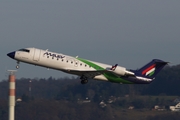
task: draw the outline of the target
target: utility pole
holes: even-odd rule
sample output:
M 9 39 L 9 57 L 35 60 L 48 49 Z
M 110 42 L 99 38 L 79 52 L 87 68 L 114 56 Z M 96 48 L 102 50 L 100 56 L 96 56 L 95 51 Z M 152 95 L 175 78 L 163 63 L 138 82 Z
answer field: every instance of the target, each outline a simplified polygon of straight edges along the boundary
M 31 82 L 33 81 L 29 80 L 29 98 L 31 98 Z

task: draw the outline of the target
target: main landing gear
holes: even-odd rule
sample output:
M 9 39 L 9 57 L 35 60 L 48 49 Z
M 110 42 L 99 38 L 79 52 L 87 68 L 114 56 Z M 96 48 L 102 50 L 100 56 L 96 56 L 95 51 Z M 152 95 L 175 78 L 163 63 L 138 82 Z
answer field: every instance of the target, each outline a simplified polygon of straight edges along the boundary
M 19 66 L 20 62 L 18 60 L 17 62 L 16 69 L 19 69 Z
M 83 75 L 83 76 L 80 77 L 81 80 L 81 84 L 84 84 L 88 83 L 87 77 Z

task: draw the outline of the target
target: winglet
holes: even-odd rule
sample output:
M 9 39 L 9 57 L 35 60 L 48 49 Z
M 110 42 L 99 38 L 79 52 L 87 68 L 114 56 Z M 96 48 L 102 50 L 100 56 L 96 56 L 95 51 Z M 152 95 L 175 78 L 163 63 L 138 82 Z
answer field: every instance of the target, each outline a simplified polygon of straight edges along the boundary
M 119 64 L 114 64 L 116 65 L 112 66 L 110 70 L 114 71 L 118 65 Z

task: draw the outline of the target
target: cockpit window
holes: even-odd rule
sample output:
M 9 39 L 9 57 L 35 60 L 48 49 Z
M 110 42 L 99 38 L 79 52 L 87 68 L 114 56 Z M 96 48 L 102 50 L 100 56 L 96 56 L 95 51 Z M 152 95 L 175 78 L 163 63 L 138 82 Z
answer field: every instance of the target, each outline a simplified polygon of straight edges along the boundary
M 19 49 L 19 51 L 28 52 L 29 54 L 30 50 L 26 49 Z

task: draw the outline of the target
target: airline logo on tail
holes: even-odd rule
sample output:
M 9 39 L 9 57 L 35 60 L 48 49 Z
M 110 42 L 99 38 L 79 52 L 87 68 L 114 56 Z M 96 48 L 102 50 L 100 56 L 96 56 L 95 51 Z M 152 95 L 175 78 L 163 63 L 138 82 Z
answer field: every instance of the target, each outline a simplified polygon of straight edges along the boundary
M 148 76 L 152 76 L 155 72 L 155 68 L 156 64 L 153 64 L 153 65 L 149 67 L 142 72 L 142 75 Z

